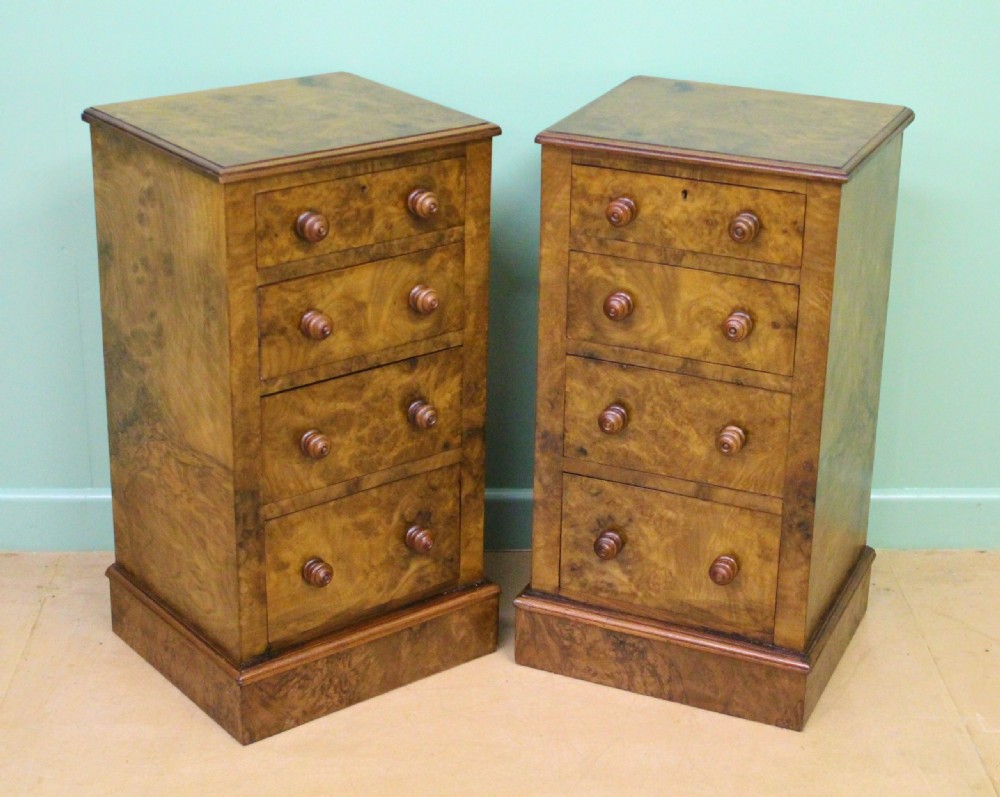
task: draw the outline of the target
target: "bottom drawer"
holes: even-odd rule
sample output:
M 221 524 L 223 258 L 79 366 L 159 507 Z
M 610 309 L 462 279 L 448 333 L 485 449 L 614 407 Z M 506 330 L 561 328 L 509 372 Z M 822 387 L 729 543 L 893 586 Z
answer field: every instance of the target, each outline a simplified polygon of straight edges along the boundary
M 779 516 L 648 489 L 566 474 L 564 480 L 560 577 L 560 592 L 567 597 L 649 615 L 688 625 L 711 628 L 767 641 L 773 634 L 778 549 L 781 521 Z
M 460 561 L 459 465 L 393 482 L 269 521 L 265 526 L 268 635 L 272 645 L 295 642 L 451 586 L 458 582 Z

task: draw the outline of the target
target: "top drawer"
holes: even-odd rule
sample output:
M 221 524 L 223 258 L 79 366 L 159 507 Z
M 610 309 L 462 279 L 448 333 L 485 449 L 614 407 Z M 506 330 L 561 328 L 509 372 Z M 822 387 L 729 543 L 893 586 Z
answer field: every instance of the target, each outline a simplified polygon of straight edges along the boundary
M 257 261 L 260 268 L 462 225 L 464 221 L 465 167 L 462 157 L 261 193 L 255 197 Z
M 800 265 L 806 196 L 800 194 L 578 165 L 573 167 L 571 228 L 575 234 L 630 242 L 656 245 L 793 266 Z

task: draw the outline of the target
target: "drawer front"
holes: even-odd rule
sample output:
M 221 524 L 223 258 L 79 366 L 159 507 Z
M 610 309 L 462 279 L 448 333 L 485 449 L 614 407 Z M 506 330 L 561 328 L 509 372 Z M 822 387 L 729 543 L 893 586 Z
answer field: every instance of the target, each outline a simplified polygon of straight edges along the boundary
M 334 252 L 461 225 L 464 221 L 464 159 L 458 158 L 261 193 L 256 196 L 257 265 L 263 268 L 281 263 L 315 257 Z M 431 192 L 436 198 L 436 209 L 431 214 L 429 203 L 409 200 L 416 191 Z M 303 214 L 314 214 L 301 221 Z
M 456 584 L 460 566 L 459 467 L 453 466 L 378 487 L 273 520 L 265 524 L 268 633 L 272 644 L 291 642 L 317 632 L 341 626 L 373 612 L 390 608 Z M 431 543 L 429 550 L 413 541 L 418 537 Z
M 560 592 L 587 602 L 656 612 L 665 618 L 687 624 L 736 632 L 754 638 L 767 638 L 773 631 L 777 565 L 781 520 L 778 516 L 643 488 L 572 475 L 564 475 L 560 576 Z
M 269 396 L 262 399 L 263 479 L 265 502 L 292 496 L 461 446 L 461 408 L 460 403 L 462 352 L 459 347 Z
M 800 265 L 804 224 L 805 196 L 800 194 L 586 166 L 573 166 L 571 227 L 574 233 L 601 238 L 656 245 L 793 266 Z M 629 200 L 635 210 L 630 214 L 619 200 Z M 756 231 L 747 217 L 740 219 L 741 214 L 750 214 L 757 220 Z M 619 223 L 617 227 L 608 219 L 616 211 Z
M 458 330 L 464 325 L 463 298 L 464 244 L 457 244 L 280 283 L 260 289 L 260 351 L 262 379 L 282 375 Z
M 791 398 L 786 394 L 690 376 L 576 357 L 567 357 L 565 413 L 565 456 L 774 496 L 782 495 Z
M 790 375 L 793 369 L 798 299 L 797 286 L 619 258 L 575 252 L 570 254 L 567 333 L 571 339 L 614 345 L 757 370 Z

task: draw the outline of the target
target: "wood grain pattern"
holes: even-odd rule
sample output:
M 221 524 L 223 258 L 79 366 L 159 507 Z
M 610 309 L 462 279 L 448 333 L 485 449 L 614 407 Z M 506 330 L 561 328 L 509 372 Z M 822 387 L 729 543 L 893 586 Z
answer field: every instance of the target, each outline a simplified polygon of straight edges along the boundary
M 351 495 L 360 491 L 367 490 L 421 473 L 446 467 L 461 462 L 463 452 L 459 449 L 451 449 L 444 452 L 365 474 L 288 498 L 275 501 L 262 505 L 260 511 L 264 519 L 268 520 Z
M 239 738 L 242 721 L 242 709 L 240 697 L 239 670 L 224 653 L 197 634 L 172 610 L 154 598 L 117 565 L 112 565 L 107 572 L 110 587 L 112 630 L 163 675 L 234 737 Z
M 779 392 L 791 393 L 792 377 L 724 365 L 637 349 L 592 342 L 583 342 L 567 339 L 566 353 L 586 358 L 617 362 L 629 365 L 687 375 Z
M 117 562 L 163 601 L 190 618 L 197 629 L 233 657 L 239 650 L 232 441 L 228 360 L 229 340 L 225 251 L 222 236 L 223 195 L 220 188 L 141 144 L 94 128 L 92 138 L 113 506 Z
M 867 605 L 873 551 L 866 548 L 809 649 L 801 654 L 711 633 L 694 631 L 655 619 L 589 605 L 527 590 L 515 599 L 515 656 L 518 663 L 581 679 L 791 729 L 801 731 L 862 618 Z
M 693 626 L 713 628 L 768 642 L 772 634 L 780 520 L 777 516 L 642 488 L 568 475 L 564 477 L 560 594 L 582 601 L 622 608 Z M 711 581 L 709 570 L 719 555 L 732 555 L 739 563 L 739 574 L 731 584 L 721 587 Z M 625 544 L 613 560 L 604 561 L 594 554 L 595 540 L 608 529 L 618 532 Z
M 780 498 L 750 492 L 727 489 L 719 486 L 635 470 L 566 457 L 563 461 L 562 467 L 564 472 L 657 490 L 746 509 L 780 516 L 782 512 L 782 502 Z
M 663 246 L 590 237 L 585 235 L 570 234 L 570 249 L 574 251 L 587 252 L 653 263 L 660 263 L 705 271 L 797 285 L 800 278 L 799 267 L 782 265 L 715 255 Z
M 320 164 L 336 155 L 355 159 L 371 152 L 384 152 L 406 146 L 426 148 L 446 142 L 488 137 L 500 133 L 499 127 L 468 115 L 348 73 L 340 72 L 98 106 L 84 111 L 84 120 L 111 124 L 185 160 L 192 167 L 205 170 L 225 182 L 227 178 L 273 173 L 283 166 L 294 168 Z
M 350 629 L 317 642 L 312 650 L 307 646 L 299 657 L 290 656 L 288 665 L 268 667 L 268 663 L 245 672 L 243 679 L 244 728 L 242 742 L 250 743 L 490 653 L 496 650 L 499 589 L 487 582 L 427 600 L 426 605 L 418 605 Z
M 267 601 L 269 640 L 277 648 L 341 627 L 360 618 L 410 602 L 457 583 L 459 572 L 459 470 L 455 466 L 398 481 L 272 520 L 266 523 Z M 315 556 L 330 564 L 334 575 L 327 585 L 319 589 L 305 582 L 301 574 L 303 563 Z M 406 530 L 416 523 L 430 530 L 434 546 L 423 556 L 405 546 Z
M 539 134 L 536 140 L 544 144 L 636 153 L 673 160 L 736 169 L 798 174 L 823 180 L 844 181 L 877 147 L 912 121 L 913 112 L 904 107 L 754 89 L 636 76 Z
M 764 190 L 725 184 L 578 165 L 573 165 L 572 228 L 574 234 L 699 251 L 738 258 L 794 265 L 800 263 L 805 200 L 802 194 Z M 761 231 L 753 240 L 743 243 L 734 241 L 728 231 L 734 217 L 749 209 L 761 220 Z M 606 217 L 607 206 L 615 197 L 630 197 L 638 207 L 634 220 L 624 226 L 614 226 Z
M 536 446 L 535 558 L 546 564 L 517 605 L 518 662 L 789 727 L 801 727 L 865 611 L 872 551 L 864 547 L 902 130 L 914 116 L 904 108 L 636 77 L 538 136 L 545 161 L 564 151 L 574 166 L 544 174 L 539 346 L 539 436 L 563 423 L 562 457 L 553 456 L 554 438 Z M 721 608 L 703 602 L 744 584 L 753 593 Z M 559 563 L 561 582 L 553 587 L 550 568 Z
M 466 158 L 466 216 L 464 302 L 465 312 L 465 329 L 462 349 L 463 367 L 462 382 L 461 557 L 461 580 L 465 582 L 482 579 L 485 493 L 485 437 L 487 386 L 487 342 L 490 253 L 490 219 L 492 142 L 488 140 L 468 144 Z
M 401 344 L 310 367 L 297 371 L 259 380 L 258 388 L 261 395 L 269 395 L 350 374 L 436 352 L 461 346 L 465 337 L 464 328 L 419 340 L 414 340 Z
M 566 366 L 565 455 L 573 457 L 771 495 L 781 496 L 788 426 L 789 398 L 785 394 L 569 356 Z M 717 432 L 734 421 L 746 430 L 748 441 L 741 454 L 733 457 L 722 456 L 716 449 Z M 631 418 L 628 426 L 620 435 L 608 436 L 597 425 L 598 414 L 613 401 L 625 405 Z
M 225 227 L 228 288 L 230 397 L 232 402 L 233 472 L 237 542 L 237 578 L 239 586 L 239 617 L 240 651 L 235 661 L 246 661 L 261 655 L 267 648 L 266 595 L 264 564 L 264 540 L 261 496 L 262 447 L 260 437 L 260 416 L 258 344 L 258 320 L 256 270 L 253 266 L 255 246 L 252 186 L 244 183 L 223 187 L 225 199 Z
M 834 282 L 818 467 L 819 476 L 812 540 L 806 634 L 810 638 L 833 602 L 847 574 L 863 551 L 867 534 L 881 377 L 882 357 L 902 141 L 901 135 L 884 147 L 842 189 Z
M 792 373 L 799 291 L 793 286 L 610 257 L 574 252 L 570 254 L 567 334 L 570 339 L 641 349 L 669 355 L 788 375 Z M 728 339 L 722 326 L 734 311 L 746 312 L 753 320 L 753 331 L 737 343 Z M 633 310 L 621 320 L 610 320 L 603 308 L 607 297 L 623 290 L 633 299 Z
M 482 581 L 483 440 L 491 137 L 499 128 L 343 74 L 87 110 L 92 126 L 106 340 L 118 563 L 111 569 L 113 625 L 122 637 L 245 744 L 496 648 L 497 589 Z M 445 130 L 434 126 L 448 118 L 468 122 Z M 298 200 L 331 204 L 296 209 Z
M 463 268 L 464 248 L 460 243 L 449 246 L 267 286 L 259 291 L 261 377 L 265 379 L 355 357 L 460 330 L 464 323 Z M 317 310 L 329 318 L 330 333 L 320 339 L 310 338 L 300 330 L 300 319 L 308 310 Z M 419 285 L 432 286 L 437 296 L 437 306 L 431 313 L 421 313 L 411 308 L 409 299 L 412 289 Z
M 339 251 L 462 225 L 464 221 L 465 168 L 464 159 L 445 160 L 261 193 L 256 196 L 257 242 L 258 267 L 264 268 L 281 263 L 319 256 Z M 320 213 L 330 220 L 330 233 L 314 243 L 297 235 L 295 223 L 305 210 Z M 439 199 L 439 210 L 427 218 L 418 217 L 408 209 L 407 197 L 416 188 L 432 189 Z
M 840 203 L 840 185 L 816 182 L 808 186 L 808 215 L 800 292 L 800 311 L 796 347 L 796 372 L 793 386 L 784 489 L 785 511 L 783 522 L 775 627 L 775 643 L 794 650 L 804 650 L 808 643 L 804 621 L 809 588 L 811 547 L 818 473 L 817 468 L 829 341 L 829 329 Z
M 531 583 L 535 589 L 554 592 L 558 589 L 562 488 L 561 460 L 563 449 L 566 361 L 565 350 L 566 286 L 569 251 L 567 241 L 569 228 L 571 171 L 571 155 L 567 151 L 543 147 L 541 158 L 541 244 L 539 270 L 539 341 L 537 365 L 535 437 L 535 452 Z
M 588 681 L 787 728 L 800 729 L 804 721 L 802 715 L 805 675 L 801 670 L 750 657 L 721 654 L 696 636 L 671 633 L 675 629 L 660 621 L 632 615 L 623 615 L 604 608 L 597 610 L 572 602 L 560 602 L 536 593 L 527 593 L 515 600 L 515 653 L 517 663 Z M 743 643 L 742 649 L 752 648 L 752 643 Z M 739 651 L 739 642 L 731 645 Z
M 461 350 L 449 350 L 320 383 L 293 391 L 268 396 L 262 400 L 263 490 L 265 501 L 289 497 L 404 462 L 428 456 L 461 446 L 461 389 L 462 369 Z M 302 433 L 315 428 L 330 437 L 333 442 L 331 455 L 315 461 L 304 456 L 298 446 Z M 437 408 L 439 421 L 432 429 L 417 429 L 407 419 L 407 409 L 412 402 L 423 397 Z
M 499 588 L 486 581 L 474 584 L 332 634 L 277 657 L 237 669 L 165 607 L 149 597 L 121 571 L 109 568 L 115 632 L 240 742 L 247 744 L 496 650 Z

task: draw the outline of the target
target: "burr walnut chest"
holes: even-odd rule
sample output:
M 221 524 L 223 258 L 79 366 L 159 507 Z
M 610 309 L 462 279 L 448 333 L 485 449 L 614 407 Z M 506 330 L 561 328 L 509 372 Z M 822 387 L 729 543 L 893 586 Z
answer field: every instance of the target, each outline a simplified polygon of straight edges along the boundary
M 496 648 L 498 589 L 482 578 L 483 448 L 491 145 L 497 126 L 349 74 L 339 73 L 90 108 L 83 115 L 91 127 L 105 353 L 116 559 L 110 570 L 113 630 L 239 740 L 248 743 L 485 653 Z
M 800 730 L 866 609 L 873 551 L 865 544 L 902 133 L 914 114 L 902 107 L 636 77 L 543 132 L 539 347 L 532 572 L 530 585 L 516 601 L 516 658 L 521 664 Z

